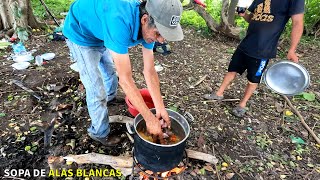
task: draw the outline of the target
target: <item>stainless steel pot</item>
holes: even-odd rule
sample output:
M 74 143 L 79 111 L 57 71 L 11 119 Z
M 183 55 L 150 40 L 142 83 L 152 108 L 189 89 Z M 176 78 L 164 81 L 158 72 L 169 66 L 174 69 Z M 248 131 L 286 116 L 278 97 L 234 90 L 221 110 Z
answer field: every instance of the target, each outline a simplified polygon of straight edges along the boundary
M 141 165 L 145 168 L 154 172 L 160 172 L 169 170 L 177 166 L 182 160 L 185 149 L 186 141 L 189 136 L 190 132 L 190 128 L 189 124 L 187 120 L 193 121 L 193 116 L 189 113 L 185 113 L 184 116 L 176 112 L 169 109 L 166 109 L 168 113 L 171 120 L 177 122 L 181 126 L 183 130 L 185 135 L 183 139 L 179 143 L 170 145 L 163 145 L 150 142 L 142 138 L 137 131 L 137 127 L 140 122 L 144 120 L 141 114 L 138 114 L 135 118 L 133 123 L 133 127 L 127 126 L 129 133 L 134 134 L 134 156 L 140 165 Z M 150 111 L 155 114 L 156 112 L 155 108 Z
M 265 71 L 263 75 L 263 79 L 268 88 L 279 94 L 290 96 L 296 95 L 302 93 L 309 85 L 310 81 L 310 77 L 308 71 L 301 65 L 288 60 L 284 60 L 276 63 L 272 65 L 268 68 Z

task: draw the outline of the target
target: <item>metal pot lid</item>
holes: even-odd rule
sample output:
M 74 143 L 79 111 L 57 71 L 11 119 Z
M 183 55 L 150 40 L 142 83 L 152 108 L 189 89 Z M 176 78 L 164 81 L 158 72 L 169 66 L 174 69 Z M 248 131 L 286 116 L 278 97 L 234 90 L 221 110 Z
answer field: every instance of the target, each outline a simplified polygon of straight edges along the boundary
M 310 81 L 310 77 L 308 72 L 302 65 L 295 63 L 291 61 L 284 60 L 276 63 L 271 66 L 265 71 L 264 76 L 264 81 L 268 88 L 279 94 L 291 96 L 299 94 L 303 92 L 309 85 Z

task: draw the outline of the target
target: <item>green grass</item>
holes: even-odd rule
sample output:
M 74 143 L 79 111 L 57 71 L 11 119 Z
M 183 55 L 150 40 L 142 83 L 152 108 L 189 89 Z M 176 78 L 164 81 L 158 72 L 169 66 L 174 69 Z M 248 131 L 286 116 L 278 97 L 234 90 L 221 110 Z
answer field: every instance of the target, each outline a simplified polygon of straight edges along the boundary
M 57 18 L 62 18 L 64 17 L 60 15 L 60 13 L 69 11 L 68 10 L 70 5 L 74 0 L 43 0 L 53 15 Z M 39 0 L 31 0 L 32 7 L 35 15 L 39 18 L 42 19 L 46 19 L 50 18 L 44 7 Z

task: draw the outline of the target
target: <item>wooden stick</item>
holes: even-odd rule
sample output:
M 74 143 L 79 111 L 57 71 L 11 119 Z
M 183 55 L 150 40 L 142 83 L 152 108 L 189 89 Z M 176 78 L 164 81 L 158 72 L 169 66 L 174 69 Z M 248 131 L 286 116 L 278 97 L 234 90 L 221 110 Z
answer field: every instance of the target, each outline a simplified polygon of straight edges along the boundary
M 127 168 L 132 167 L 132 163 L 133 163 L 132 157 L 126 156 L 114 156 L 106 155 L 95 153 L 87 153 L 89 154 L 73 155 L 69 155 L 63 158 L 69 161 L 76 162 L 77 164 L 92 163 L 102 164 L 109 165 L 113 167 L 118 167 Z M 202 160 L 213 164 L 217 164 L 218 160 L 214 155 L 208 154 L 188 149 L 186 149 L 188 157 L 193 159 Z
M 227 102 L 240 101 L 240 99 L 224 99 L 220 100 L 212 100 L 202 101 L 207 103 L 211 102 L 215 102 L 219 101 L 223 102 Z
M 65 157 L 62 157 L 68 161 L 76 162 L 77 164 L 92 163 L 100 164 L 109 165 L 113 167 L 132 168 L 133 162 L 133 158 L 128 156 L 113 156 L 95 153 L 87 153 L 89 154 L 73 155 L 69 155 Z
M 298 110 L 293 106 L 291 102 L 286 96 L 282 95 L 283 98 L 285 99 L 289 106 L 299 118 L 302 124 L 308 131 L 316 141 L 318 145 L 319 143 L 320 145 L 320 140 L 317 136 L 311 128 L 310 130 L 310 127 L 306 124 L 304 119 Z
M 46 4 L 45 4 L 43 0 L 40 0 L 41 4 L 45 7 L 45 9 L 48 13 L 53 19 L 57 26 L 59 27 L 60 25 L 56 19 L 50 11 Z
M 186 149 L 187 153 L 187 155 L 189 158 L 205 161 L 215 165 L 218 163 L 218 159 L 214 156 L 213 155 L 200 152 L 188 149 Z
M 113 116 L 109 116 L 109 123 L 116 123 L 114 122 L 119 123 L 125 123 L 129 122 L 131 125 L 133 122 L 133 118 L 126 116 L 119 115 L 115 115 Z
M 205 80 L 208 75 L 204 75 L 206 76 L 201 77 L 195 84 L 190 86 L 190 88 L 194 88 L 195 87 Z

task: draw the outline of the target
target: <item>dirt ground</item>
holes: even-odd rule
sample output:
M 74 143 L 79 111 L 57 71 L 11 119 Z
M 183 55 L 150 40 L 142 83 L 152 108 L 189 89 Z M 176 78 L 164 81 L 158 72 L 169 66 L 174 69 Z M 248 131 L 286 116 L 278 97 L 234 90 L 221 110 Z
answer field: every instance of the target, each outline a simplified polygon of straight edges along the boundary
M 171 42 L 172 54 L 165 56 L 156 53 L 156 64 L 161 64 L 164 69 L 159 72 L 162 93 L 166 106 L 172 108 L 177 107 L 180 113 L 189 112 L 194 116 L 194 121 L 190 122 L 191 128 L 191 133 L 187 143 L 188 148 L 214 155 L 220 160 L 217 166 L 196 160 L 191 159 L 183 179 L 316 179 L 320 179 L 320 147 L 303 127 L 296 115 L 292 115 L 290 109 L 282 97 L 274 93 L 261 84 L 248 103 L 249 110 L 245 117 L 241 119 L 235 117 L 230 114 L 230 110 L 236 105 L 238 101 L 224 102 L 218 102 L 206 101 L 202 98 L 203 94 L 215 91 L 220 85 L 232 54 L 239 42 L 231 40 L 221 36 L 205 37 L 200 32 L 185 28 L 185 39 L 181 42 Z M 14 70 L 11 66 L 13 60 L 7 60 L 11 52 L 10 48 L 2 52 L 0 77 L 0 170 L 17 168 L 24 169 L 44 168 L 49 169 L 47 159 L 49 155 L 60 156 L 65 156 L 69 154 L 82 154 L 92 152 L 114 155 L 130 154 L 133 146 L 128 139 L 115 148 L 110 149 L 92 141 L 88 136 L 86 130 L 90 122 L 85 103 L 85 96 L 84 89 L 76 72 L 70 69 L 71 62 L 68 49 L 64 41 L 51 41 L 45 36 L 31 36 L 26 46 L 28 50 L 36 49 L 33 55 L 40 55 L 47 52 L 54 52 L 57 56 L 39 68 L 33 63 L 27 70 Z M 320 84 L 319 47 L 303 43 L 299 45 L 300 63 L 306 67 L 310 74 L 311 84 L 307 91 L 316 95 L 316 100 L 308 101 L 302 98 L 295 97 L 290 99 L 313 130 L 320 138 Z M 129 49 L 133 67 L 134 78 L 139 88 L 146 87 L 142 72 L 143 65 L 140 51 L 140 47 Z M 244 75 L 237 78 L 226 92 L 224 97 L 232 99 L 241 98 L 246 84 L 246 79 Z M 124 102 L 108 106 L 110 115 L 120 115 L 131 116 L 128 112 L 126 106 Z M 29 93 L 11 82 L 11 80 L 18 80 L 42 97 L 40 102 Z M 127 130 L 120 124 L 112 124 L 112 132 L 123 133 Z M 78 166 L 89 168 L 101 168 L 106 166 L 96 164 Z M 119 97 L 124 97 L 124 93 L 119 87 Z M 45 142 L 52 145 L 44 148 Z M 54 123 L 50 122 L 55 119 Z

